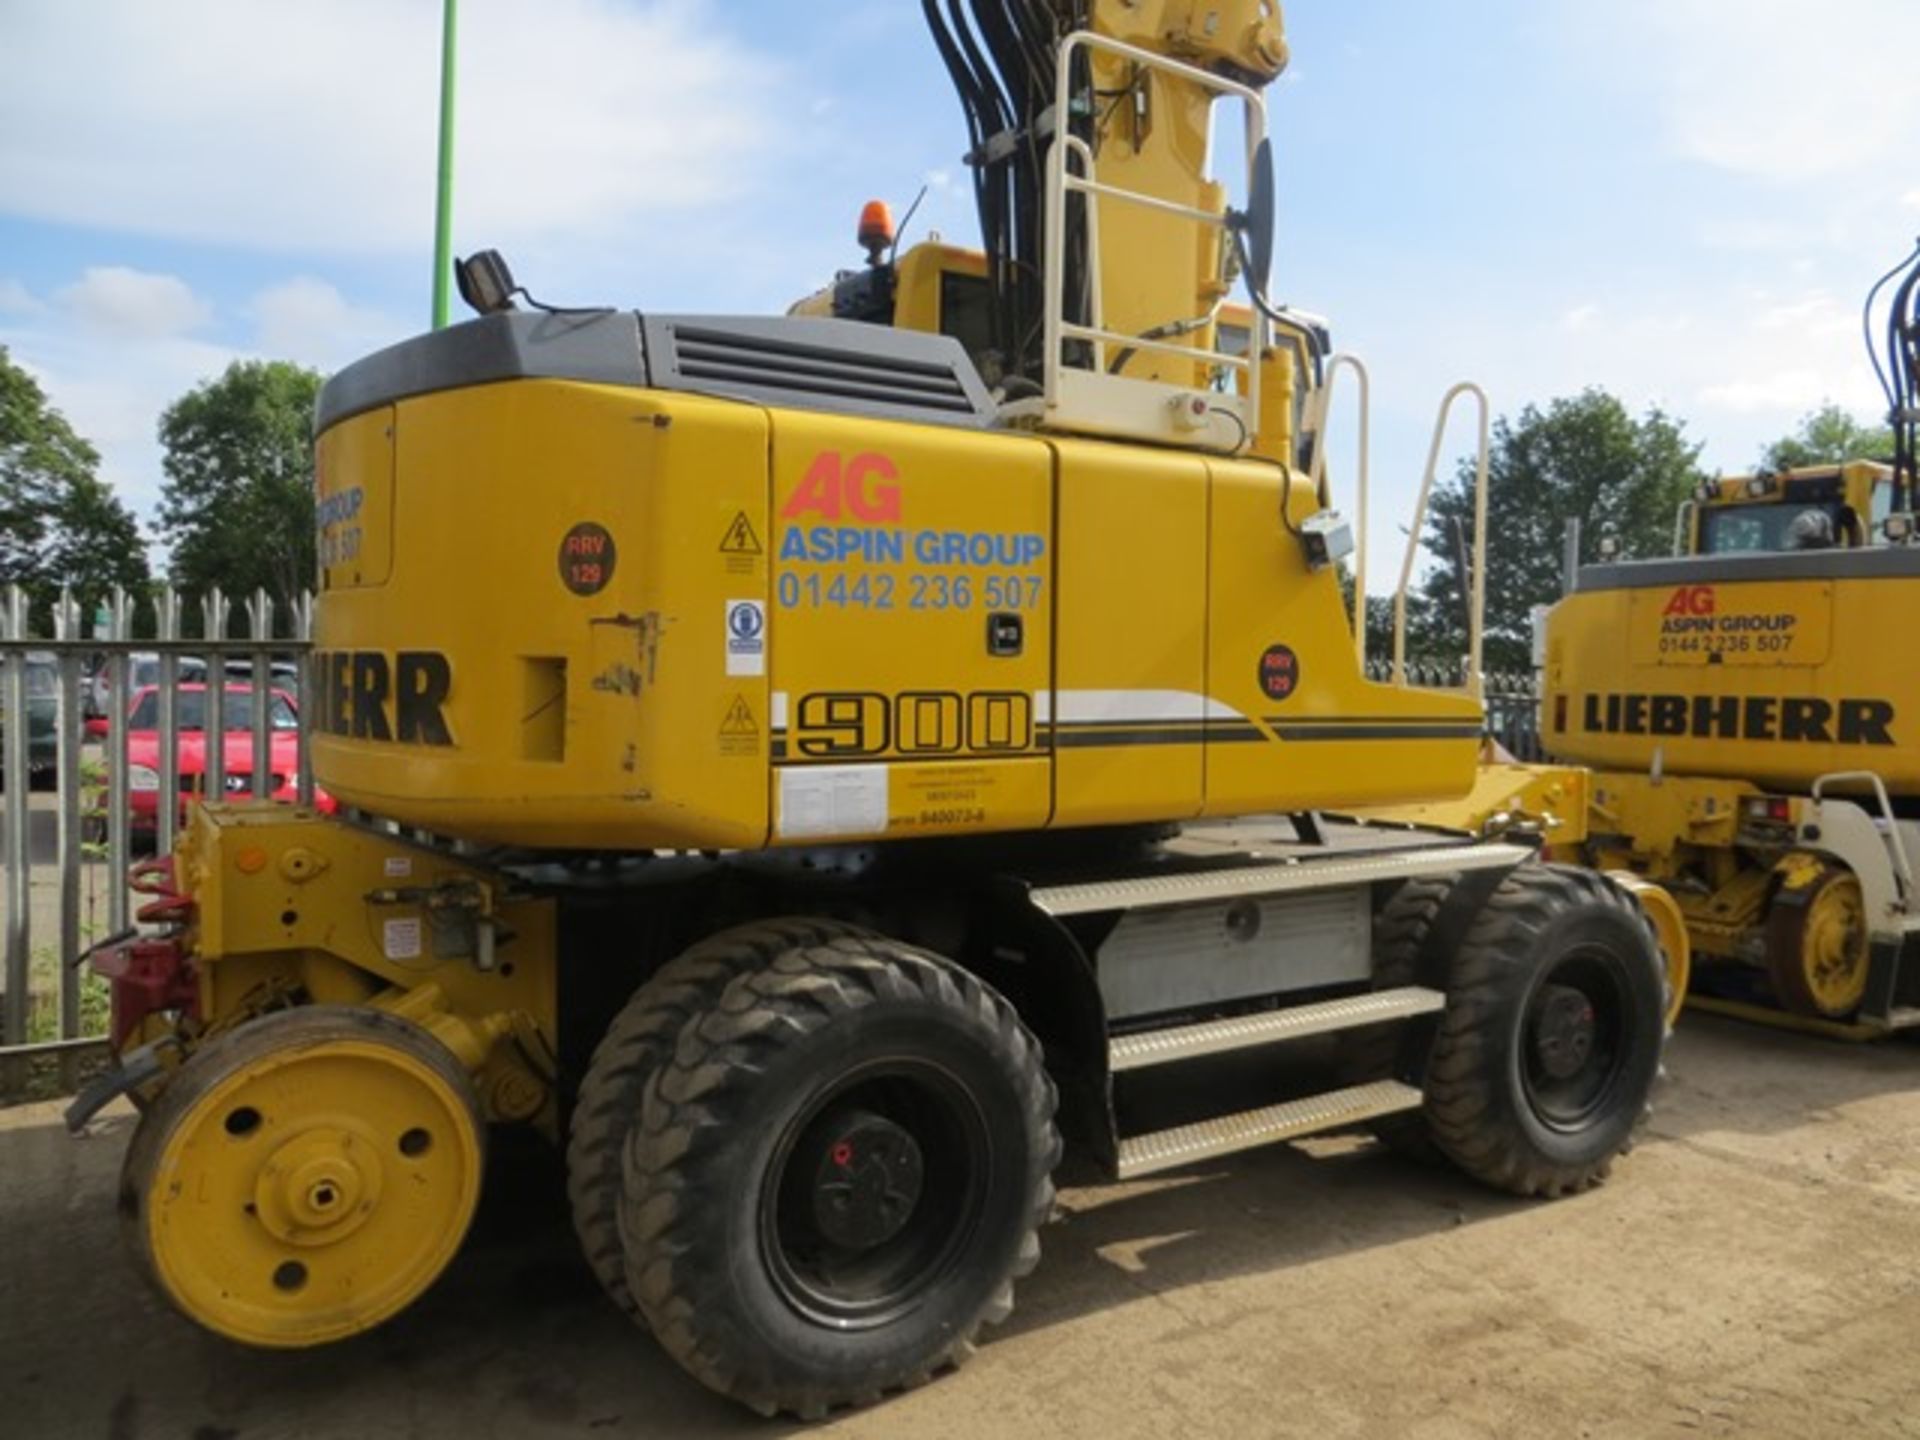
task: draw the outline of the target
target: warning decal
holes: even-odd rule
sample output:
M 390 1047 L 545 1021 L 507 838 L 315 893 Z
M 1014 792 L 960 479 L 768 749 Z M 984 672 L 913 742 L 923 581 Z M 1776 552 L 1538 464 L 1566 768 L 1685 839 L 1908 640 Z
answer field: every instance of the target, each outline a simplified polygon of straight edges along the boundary
M 746 554 L 757 555 L 763 553 L 762 547 L 746 513 L 742 511 L 736 514 L 720 544 L 720 551 L 724 554 Z
M 728 574 L 747 575 L 755 573 L 760 566 L 764 552 L 761 542 L 746 512 L 738 511 L 728 526 L 718 547 Z
M 760 751 L 760 731 L 750 703 L 744 695 L 735 694 L 718 729 L 718 751 L 724 756 L 755 756 Z

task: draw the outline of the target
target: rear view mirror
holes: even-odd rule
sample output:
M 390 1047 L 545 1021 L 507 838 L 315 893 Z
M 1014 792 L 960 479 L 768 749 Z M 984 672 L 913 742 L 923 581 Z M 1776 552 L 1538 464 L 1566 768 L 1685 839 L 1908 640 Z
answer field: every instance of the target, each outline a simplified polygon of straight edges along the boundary
M 455 263 L 455 280 L 461 297 L 478 315 L 486 316 L 516 309 L 512 298 L 518 289 L 504 257 L 496 250 L 485 249 Z
M 1256 147 L 1252 161 L 1248 207 L 1244 220 L 1248 237 L 1250 283 L 1255 293 L 1264 297 L 1268 291 L 1275 238 L 1275 184 L 1271 142 L 1263 137 Z

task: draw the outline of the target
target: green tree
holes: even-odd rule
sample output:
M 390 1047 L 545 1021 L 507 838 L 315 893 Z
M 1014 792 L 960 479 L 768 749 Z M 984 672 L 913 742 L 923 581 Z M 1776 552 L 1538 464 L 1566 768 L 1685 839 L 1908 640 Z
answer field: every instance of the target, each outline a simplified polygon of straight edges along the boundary
M 1794 432 L 1765 447 L 1758 468 L 1769 473 L 1820 464 L 1832 464 L 1861 459 L 1883 459 L 1893 454 L 1893 435 L 1888 427 L 1864 425 L 1838 405 L 1828 404 L 1802 418 Z
M 1525 669 L 1530 663 L 1530 615 L 1534 606 L 1552 603 L 1561 593 L 1565 526 L 1569 519 L 1580 520 L 1587 557 L 1603 532 L 1618 538 L 1622 559 L 1668 554 L 1676 508 L 1703 477 L 1697 463 L 1701 446 L 1685 437 L 1683 425 L 1655 408 L 1636 420 L 1616 397 L 1596 388 L 1496 421 L 1490 451 L 1485 642 L 1486 665 L 1491 669 Z M 1465 460 L 1452 480 L 1435 486 L 1424 541 L 1432 561 L 1423 583 L 1422 604 L 1410 607 L 1408 653 L 1449 664 L 1467 651 L 1467 595 L 1462 550 L 1472 541 L 1474 466 Z
M 37 611 L 44 615 L 63 584 L 70 586 L 89 611 L 117 584 L 134 590 L 147 584 L 149 574 L 144 545 L 134 516 L 97 475 L 98 453 L 49 402 L 38 383 L 0 348 L 0 585 L 23 585 Z
M 217 585 L 237 601 L 264 587 L 285 616 L 288 602 L 313 585 L 316 573 L 311 416 L 322 377 L 311 370 L 283 361 L 246 361 L 232 363 L 220 378 L 202 383 L 168 408 L 159 421 L 165 474 L 160 515 L 163 531 L 171 545 L 173 579 L 184 588 L 202 593 Z

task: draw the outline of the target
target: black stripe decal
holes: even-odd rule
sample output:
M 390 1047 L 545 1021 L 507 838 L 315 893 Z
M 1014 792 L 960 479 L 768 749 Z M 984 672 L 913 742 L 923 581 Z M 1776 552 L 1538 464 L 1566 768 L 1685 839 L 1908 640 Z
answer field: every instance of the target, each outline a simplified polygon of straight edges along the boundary
M 772 758 L 775 765 L 782 768 L 802 768 L 813 766 L 883 765 L 888 766 L 929 765 L 969 766 L 982 763 L 995 763 L 1023 760 L 1046 760 L 1052 753 L 1044 748 L 1019 752 L 955 753 L 936 755 L 911 755 L 893 754 L 857 756 L 787 756 L 778 749 Z
M 1340 741 L 1481 739 L 1485 733 L 1482 725 L 1470 723 L 1401 722 L 1325 723 L 1302 724 L 1273 722 L 1281 739 L 1296 742 L 1331 742 Z
M 1457 716 L 1377 715 L 1347 715 L 1327 716 L 1279 715 L 1266 717 L 1267 723 L 1276 727 L 1379 725 L 1385 724 L 1450 727 L 1470 723 Z
M 1059 748 L 1096 748 L 1147 745 L 1189 745 L 1227 743 L 1262 742 L 1268 737 L 1251 723 L 1206 722 L 1191 726 L 1142 726 L 1135 728 L 1119 729 L 1104 727 L 1083 728 L 1076 726 L 1054 730 L 1054 744 Z

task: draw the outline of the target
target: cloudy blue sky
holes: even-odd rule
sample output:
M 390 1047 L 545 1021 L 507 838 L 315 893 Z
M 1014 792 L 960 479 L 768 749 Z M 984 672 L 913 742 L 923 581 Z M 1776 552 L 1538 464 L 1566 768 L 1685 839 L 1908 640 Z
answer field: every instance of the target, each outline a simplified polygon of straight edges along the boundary
M 1332 317 L 1338 345 L 1366 356 L 1376 376 L 1376 483 L 1390 514 L 1405 510 L 1438 394 L 1455 378 L 1481 379 L 1503 413 L 1595 384 L 1682 416 L 1712 465 L 1737 470 L 1804 412 L 1830 399 L 1871 417 L 1877 401 L 1858 331 L 1863 292 L 1920 234 L 1919 5 L 1912 0 L 1472 0 L 1292 0 L 1286 7 L 1295 61 L 1273 104 L 1284 214 L 1274 285 L 1282 298 Z M 155 418 L 168 401 L 238 356 L 287 357 L 326 369 L 424 326 L 428 310 L 438 0 L 0 0 L 0 339 L 104 455 L 105 474 L 145 514 L 160 484 Z M 932 190 L 917 225 L 969 240 L 975 231 L 959 168 L 961 118 L 911 0 L 463 0 L 456 245 L 502 247 L 536 295 L 561 303 L 774 311 L 857 259 L 852 223 L 863 199 Z M 1378 526 L 1374 553 L 1386 561 L 1392 527 Z

